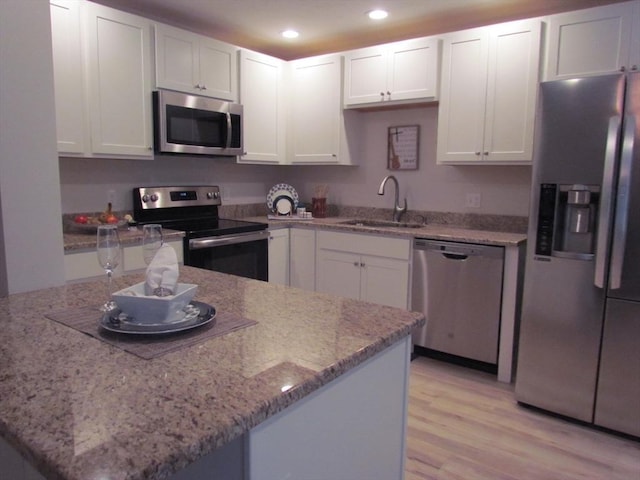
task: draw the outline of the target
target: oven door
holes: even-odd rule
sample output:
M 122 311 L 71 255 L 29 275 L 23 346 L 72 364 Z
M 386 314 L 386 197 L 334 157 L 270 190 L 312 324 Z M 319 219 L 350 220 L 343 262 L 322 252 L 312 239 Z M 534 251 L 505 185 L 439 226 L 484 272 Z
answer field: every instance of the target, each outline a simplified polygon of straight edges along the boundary
M 262 231 L 202 238 L 185 239 L 185 265 L 266 281 L 268 280 L 268 240 L 269 234 L 267 230 Z

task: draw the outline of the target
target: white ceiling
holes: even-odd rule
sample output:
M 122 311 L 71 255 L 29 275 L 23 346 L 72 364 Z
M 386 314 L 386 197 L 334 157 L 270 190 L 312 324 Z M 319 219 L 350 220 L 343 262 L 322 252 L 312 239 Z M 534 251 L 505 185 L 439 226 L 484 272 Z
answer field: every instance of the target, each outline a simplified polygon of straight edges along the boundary
M 341 51 L 403 39 L 430 35 L 477 26 L 612 3 L 619 0 L 93 0 L 100 3 L 214 37 L 227 42 L 289 60 L 324 53 Z M 375 8 L 386 8 L 390 14 L 387 19 L 377 22 L 370 21 L 365 14 Z M 280 31 L 292 27 L 302 33 L 297 40 L 286 40 L 280 37 Z

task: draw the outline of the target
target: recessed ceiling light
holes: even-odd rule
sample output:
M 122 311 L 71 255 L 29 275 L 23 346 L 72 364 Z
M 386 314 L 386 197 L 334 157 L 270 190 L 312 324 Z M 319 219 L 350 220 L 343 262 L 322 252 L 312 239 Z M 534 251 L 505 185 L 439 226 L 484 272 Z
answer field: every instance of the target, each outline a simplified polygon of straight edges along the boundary
M 380 20 L 385 18 L 388 16 L 388 12 L 384 10 L 378 9 L 370 11 L 367 14 L 371 20 Z
M 289 29 L 282 32 L 281 35 L 285 38 L 291 39 L 296 38 L 299 36 L 299 32 L 296 31 L 291 29 Z

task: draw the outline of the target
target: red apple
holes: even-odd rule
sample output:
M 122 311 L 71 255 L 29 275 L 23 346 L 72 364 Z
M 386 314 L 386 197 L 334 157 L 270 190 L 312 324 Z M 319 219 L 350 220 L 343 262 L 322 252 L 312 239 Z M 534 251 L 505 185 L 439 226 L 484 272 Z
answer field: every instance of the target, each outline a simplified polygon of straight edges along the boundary
M 107 216 L 106 221 L 109 224 L 114 224 L 118 223 L 118 219 L 115 215 L 111 214 Z
M 81 224 L 87 224 L 88 222 L 88 217 L 87 217 L 83 215 L 77 215 L 74 219 L 75 222 Z

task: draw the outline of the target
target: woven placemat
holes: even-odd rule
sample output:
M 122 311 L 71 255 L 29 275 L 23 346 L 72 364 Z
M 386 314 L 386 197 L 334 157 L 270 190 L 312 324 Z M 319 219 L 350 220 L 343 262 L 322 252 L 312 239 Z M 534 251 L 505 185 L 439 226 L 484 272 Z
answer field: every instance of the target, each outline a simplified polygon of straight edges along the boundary
M 155 335 L 139 335 L 123 334 L 106 331 L 98 325 L 103 313 L 96 307 L 79 307 L 54 312 L 44 315 L 50 319 L 98 339 L 144 359 L 156 358 L 165 354 L 203 342 L 214 337 L 222 335 L 257 324 L 259 322 L 228 312 L 217 311 L 214 321 L 193 329 L 169 334 Z

